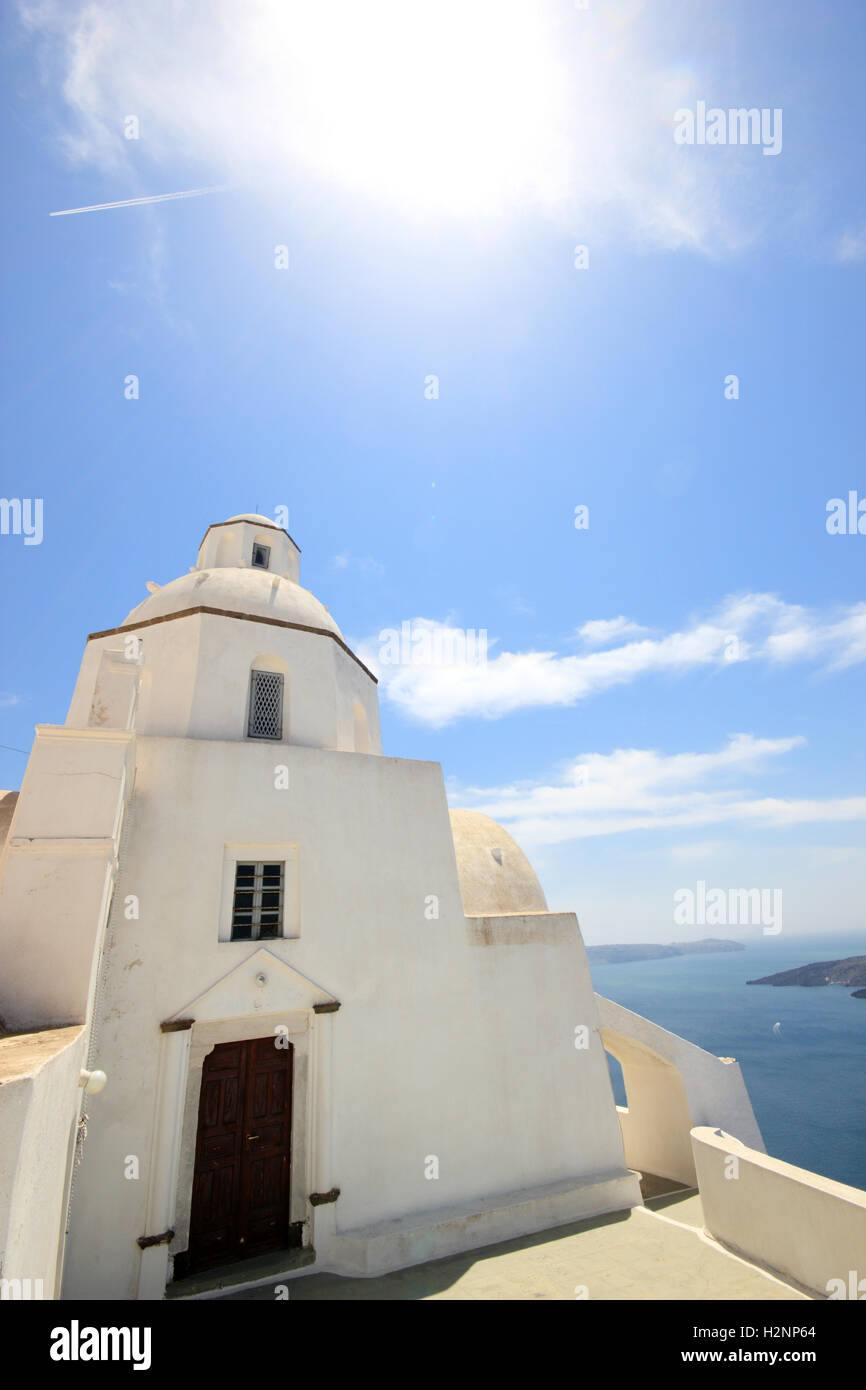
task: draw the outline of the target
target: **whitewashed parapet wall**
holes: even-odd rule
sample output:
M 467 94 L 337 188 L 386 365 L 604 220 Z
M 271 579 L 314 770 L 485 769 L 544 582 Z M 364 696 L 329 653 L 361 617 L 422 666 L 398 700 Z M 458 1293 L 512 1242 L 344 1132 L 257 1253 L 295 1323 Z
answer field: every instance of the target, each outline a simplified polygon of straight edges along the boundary
M 125 809 L 131 789 L 134 765 L 133 731 L 39 726 L 10 831 L 0 885 L 0 1010 L 10 1030 L 34 1029 L 86 1022 L 91 1004 L 100 947 L 112 891 Z
M 753 1148 L 763 1152 L 764 1145 L 740 1068 L 734 1057 L 717 1057 L 605 997 L 597 996 L 604 1047 L 621 1063 L 628 1102 L 619 1112 L 628 1167 L 693 1186 L 697 1183 L 690 1133 L 694 1125 L 723 1126 Z
M 0 1280 L 0 1299 L 9 1300 L 51 1299 L 59 1296 L 60 1266 L 66 1210 L 66 1194 L 78 1130 L 79 1079 L 85 1056 L 87 1038 L 84 1026 L 0 1037 Z
M 747 1146 L 720 1128 L 696 1127 L 691 1134 L 706 1230 L 736 1253 L 794 1281 L 820 1298 L 862 1300 L 866 1294 L 866 1192 L 784 1162 Z
M 134 782 L 134 727 L 139 665 L 118 651 L 103 654 L 84 728 L 39 725 L 0 861 L 0 1015 L 8 1035 L 0 1039 L 0 1272 L 6 1297 L 55 1297 L 62 1255 L 63 1235 L 83 1094 L 79 1081 L 87 1060 L 99 967 L 127 807 Z

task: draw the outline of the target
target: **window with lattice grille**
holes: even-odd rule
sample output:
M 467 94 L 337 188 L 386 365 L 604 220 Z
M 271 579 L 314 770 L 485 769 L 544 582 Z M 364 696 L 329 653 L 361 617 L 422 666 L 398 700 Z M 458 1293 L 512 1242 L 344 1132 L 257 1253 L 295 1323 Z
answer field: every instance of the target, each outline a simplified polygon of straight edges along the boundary
M 244 940 L 272 938 L 282 935 L 284 891 L 284 863 L 240 862 L 236 864 L 231 926 L 231 940 Z
M 282 735 L 282 716 L 284 679 L 282 674 L 268 671 L 252 670 L 251 675 L 248 731 L 248 737 L 260 738 L 280 739 Z

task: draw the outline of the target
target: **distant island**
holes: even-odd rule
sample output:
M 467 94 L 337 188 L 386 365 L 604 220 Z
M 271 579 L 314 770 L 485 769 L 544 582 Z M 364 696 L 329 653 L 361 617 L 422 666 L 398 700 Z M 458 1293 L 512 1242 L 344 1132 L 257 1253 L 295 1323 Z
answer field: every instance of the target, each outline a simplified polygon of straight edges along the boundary
M 817 962 L 758 979 L 746 981 L 750 984 L 767 984 L 775 986 L 792 986 L 815 987 L 831 984 L 847 986 L 866 986 L 866 956 L 861 955 L 837 960 Z M 851 993 L 854 998 L 866 998 L 866 988 L 858 988 Z
M 587 955 L 591 963 L 608 964 L 665 958 L 690 954 L 704 954 L 744 950 L 745 946 L 741 943 L 723 939 L 705 938 L 694 942 L 662 944 L 623 944 L 587 946 Z

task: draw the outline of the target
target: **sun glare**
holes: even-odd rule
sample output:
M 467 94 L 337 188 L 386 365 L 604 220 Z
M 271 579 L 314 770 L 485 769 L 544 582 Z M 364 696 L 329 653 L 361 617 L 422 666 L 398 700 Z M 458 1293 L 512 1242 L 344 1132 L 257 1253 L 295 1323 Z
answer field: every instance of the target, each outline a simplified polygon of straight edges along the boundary
M 275 32 L 271 10 L 267 27 L 249 26 L 247 61 L 259 71 L 259 90 L 285 135 L 287 156 L 305 162 L 317 176 L 342 182 L 380 199 L 458 214 L 494 212 L 526 195 L 543 202 L 559 195 L 562 166 L 557 140 L 562 110 L 562 80 L 552 41 L 538 9 L 524 0 L 442 0 L 430 7 L 389 0 L 368 6 L 351 2 L 286 7 Z

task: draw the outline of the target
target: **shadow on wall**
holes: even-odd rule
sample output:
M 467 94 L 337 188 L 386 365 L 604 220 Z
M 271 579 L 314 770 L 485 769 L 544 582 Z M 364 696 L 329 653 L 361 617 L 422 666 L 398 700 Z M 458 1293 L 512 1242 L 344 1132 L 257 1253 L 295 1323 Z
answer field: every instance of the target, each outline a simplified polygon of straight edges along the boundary
M 692 1187 L 697 1184 L 690 1134 L 692 1122 L 684 1085 L 678 1069 L 658 1054 L 636 1047 L 630 1040 L 604 1029 L 604 1039 L 618 1110 L 627 1166 L 631 1168 L 680 1182 Z

